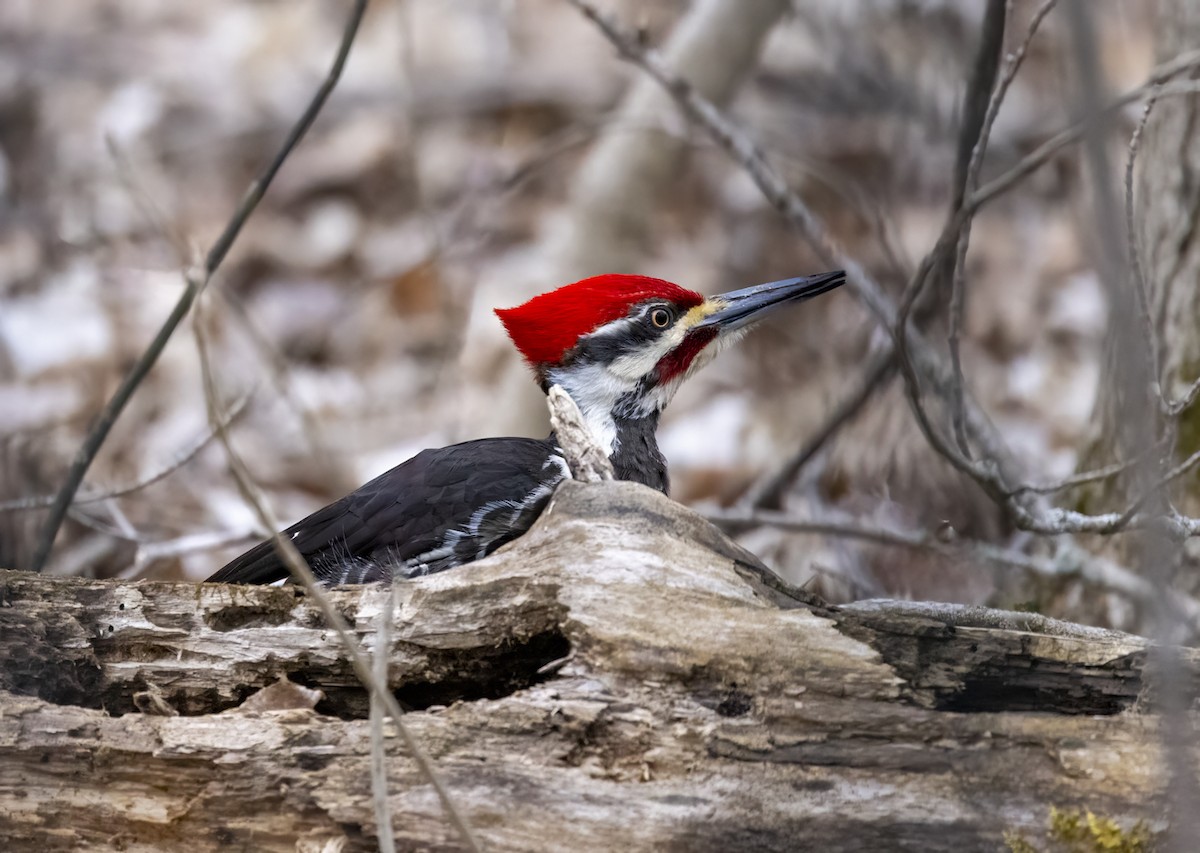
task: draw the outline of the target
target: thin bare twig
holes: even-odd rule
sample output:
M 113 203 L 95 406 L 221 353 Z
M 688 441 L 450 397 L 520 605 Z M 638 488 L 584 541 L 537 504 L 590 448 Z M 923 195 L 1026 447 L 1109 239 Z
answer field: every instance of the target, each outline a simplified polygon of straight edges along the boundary
M 995 465 L 973 463 L 967 433 L 966 389 L 959 352 L 960 329 L 965 308 L 965 260 L 974 211 L 967 202 L 974 187 L 995 119 L 1009 86 L 1042 19 L 1044 14 L 1034 16 L 1021 49 L 1008 64 L 998 86 L 989 96 L 976 85 L 969 87 L 967 98 L 974 103 L 987 96 L 987 105 L 977 126 L 965 124 L 960 134 L 959 167 L 965 151 L 970 153 L 965 166 L 955 170 L 965 184 L 954 187 L 954 201 L 940 236 L 904 293 L 893 331 L 897 355 L 905 380 L 906 395 L 918 426 L 928 442 L 956 468 L 980 482 L 993 497 L 1006 489 Z M 928 285 L 948 269 L 952 284 L 948 339 L 950 354 L 949 377 L 943 381 L 945 391 L 940 395 L 948 399 L 957 447 L 952 449 L 929 418 L 922 399 L 921 380 L 912 361 L 912 333 L 909 328 L 909 316 Z M 980 49 L 987 50 L 990 46 L 985 39 Z M 971 83 L 990 82 L 977 79 Z
M 989 0 L 984 15 L 976 61 L 964 96 L 963 120 L 959 136 L 950 220 L 954 222 L 972 185 L 972 166 L 976 173 L 988 140 L 987 134 L 1007 87 L 996 86 L 1010 0 Z M 965 312 L 966 294 L 964 279 L 965 258 L 971 219 L 966 216 L 961 225 L 954 255 L 949 261 L 952 286 L 949 308 L 950 318 L 947 338 L 952 376 L 951 392 L 949 402 L 955 439 L 960 452 L 970 458 L 971 452 L 965 429 L 964 379 L 960 349 L 961 326 Z
M 120 182 L 141 213 L 143 219 L 151 226 L 159 230 L 181 259 L 188 257 L 189 251 L 186 237 L 167 216 L 155 198 L 151 195 L 137 178 L 130 158 L 111 134 L 106 134 L 104 140 L 107 151 L 114 164 Z
M 107 521 L 75 507 L 71 507 L 68 516 L 73 520 L 92 531 L 106 535 L 116 540 L 140 544 L 147 539 L 135 530 L 131 529 L 117 520 Z
M 1143 108 L 1140 118 L 1130 138 L 1125 171 L 1125 183 L 1124 210 L 1129 266 L 1137 299 L 1140 320 L 1143 326 L 1143 332 L 1147 345 L 1149 363 L 1146 370 L 1152 378 L 1152 390 L 1165 414 L 1168 410 L 1159 379 L 1160 361 L 1150 299 L 1138 248 L 1138 235 L 1134 214 L 1134 175 L 1137 156 L 1147 123 L 1158 98 L 1156 91 L 1151 93 Z
M 380 853 L 395 853 L 395 843 L 386 764 L 387 750 L 384 727 L 386 718 L 384 706 L 371 690 L 369 715 L 371 744 L 371 760 L 370 764 L 372 795 L 377 829 L 376 833 Z M 376 684 L 388 685 L 392 624 L 395 613 L 395 586 L 394 582 L 387 584 L 387 592 L 376 625 L 376 637 L 372 665 Z
M 1166 448 L 1166 442 L 1160 441 L 1132 459 L 1112 464 L 1043 484 L 1021 484 L 1010 494 L 1014 496 L 1023 492 L 1047 495 L 1084 485 L 1109 479 L 1125 472 L 1133 465 L 1138 463 L 1145 454 L 1161 452 Z
M 875 356 L 850 394 L 841 401 L 813 436 L 794 454 L 781 465 L 752 485 L 738 501 L 739 509 L 776 509 L 781 508 L 785 491 L 796 479 L 800 471 L 827 443 L 843 426 L 855 417 L 869 399 L 894 375 L 895 367 L 894 350 L 888 348 Z
M 262 534 L 255 525 L 256 529 L 200 531 L 166 540 L 154 541 L 140 541 L 131 565 L 117 574 L 114 578 L 122 580 L 135 580 L 141 578 L 154 563 L 160 560 L 174 558 L 201 551 L 209 551 L 235 544 L 248 542 L 255 539 L 262 539 Z
M 1000 22 L 1000 32 L 996 33 L 991 18 L 995 14 L 991 5 L 985 19 L 978 63 L 966 96 L 969 105 L 986 96 L 986 105 L 963 165 L 964 149 L 971 128 L 965 124 L 960 138 L 959 163 L 962 167 L 960 184 L 955 187 L 953 212 L 961 211 L 967 195 L 977 188 L 979 175 L 996 118 L 1014 79 L 1042 22 L 1056 4 L 1058 0 L 1045 0 L 1031 19 L 1024 38 L 1017 50 L 1008 56 L 1003 71 L 997 80 L 998 62 L 1003 46 L 1003 18 Z M 952 215 L 951 225 L 957 226 L 958 236 L 950 272 L 951 290 L 947 339 L 953 376 L 951 414 L 954 431 L 959 450 L 965 455 L 971 456 L 965 425 L 964 377 L 960 351 L 961 331 L 966 309 L 966 260 L 974 217 L 970 212 L 960 217 Z M 982 79 L 981 70 L 990 71 L 990 77 Z M 989 97 L 984 89 L 985 84 L 990 91 Z
M 1076 122 L 1054 135 L 1024 157 L 1008 170 L 969 195 L 966 205 L 968 209 L 976 210 L 1011 189 L 1050 160 L 1059 150 L 1080 140 L 1085 132 L 1084 123 Z M 1200 65 L 1200 50 L 1188 52 L 1156 67 L 1145 82 L 1108 102 L 1104 109 L 1105 114 L 1114 112 L 1154 94 L 1158 98 L 1190 95 L 1197 91 L 1195 85 L 1188 83 L 1166 86 L 1167 81 Z
M 154 365 L 179 325 L 188 314 L 196 298 L 217 270 L 282 165 L 313 123 L 339 79 L 367 5 L 367 0 L 355 0 L 345 26 L 335 58 L 325 79 L 269 164 L 251 184 L 225 228 L 207 254 L 201 269 L 185 277 L 184 291 L 165 322 L 108 402 L 74 458 L 64 483 L 41 529 L 30 569 L 39 573 L 45 566 L 62 523 L 87 471 L 127 403 Z
M 369 690 L 372 698 L 382 703 L 422 774 L 432 785 L 451 823 L 468 849 L 478 852 L 482 849 L 469 824 L 459 810 L 432 761 L 414 737 L 403 719 L 403 713 L 386 682 L 379 680 L 360 644 L 351 634 L 345 620 L 324 593 L 306 561 L 290 539 L 279 532 L 281 525 L 270 509 L 265 497 L 234 447 L 228 431 L 214 421 L 219 439 L 227 454 L 231 470 L 243 496 L 253 509 L 263 526 L 273 531 L 271 540 L 280 558 L 288 568 L 294 581 L 302 585 L 321 611 L 326 622 L 336 633 L 360 682 Z M 206 402 L 212 418 L 218 394 L 209 356 L 201 307 L 193 327 L 198 348 Z
M 1114 356 L 1108 381 L 1119 401 L 1115 444 L 1127 459 L 1154 442 L 1159 430 L 1159 409 L 1149 397 L 1156 382 L 1148 325 L 1138 321 L 1138 296 L 1130 293 L 1131 272 L 1126 250 L 1135 235 L 1123 233 L 1109 159 L 1109 114 L 1103 111 L 1105 79 L 1101 65 L 1093 15 L 1085 0 L 1069 0 L 1071 47 L 1079 79 L 1079 103 L 1082 109 L 1083 151 L 1093 196 L 1089 209 L 1094 220 L 1099 276 L 1107 291 L 1110 318 L 1109 335 Z M 1200 796 L 1195 773 L 1194 732 L 1190 712 L 1196 690 L 1187 675 L 1175 643 L 1196 629 L 1180 618 L 1170 580 L 1183 555 L 1183 539 L 1163 525 L 1152 525 L 1132 545 L 1142 575 L 1155 590 L 1149 604 L 1158 645 L 1151 653 L 1159 665 L 1163 755 L 1168 776 L 1166 849 L 1193 849 L 1200 836 L 1200 824 L 1195 809 Z M 1153 454 L 1132 468 L 1128 481 L 1142 493 L 1147 520 L 1173 515 L 1165 485 L 1170 475 L 1163 455 Z
M 1200 397 L 1200 379 L 1198 377 L 1180 397 L 1172 401 L 1168 401 L 1166 405 L 1166 414 L 1170 417 L 1177 417 L 1183 412 L 1192 406 L 1198 397 Z
M 230 314 L 237 321 L 269 367 L 268 376 L 280 398 L 285 402 L 300 422 L 310 450 L 318 463 L 323 464 L 325 470 L 334 473 L 333 456 L 310 409 L 299 400 L 285 357 L 253 320 L 242 301 L 226 289 L 217 285 L 217 292 L 231 310 Z M 187 267 L 189 255 L 187 240 L 140 181 L 131 160 L 112 138 L 106 136 L 106 145 L 116 166 L 121 183 L 140 210 L 144 220 L 155 229 L 172 245 L 182 266 Z M 348 490 L 352 484 L 346 484 L 340 491 Z
M 1152 387 L 1164 415 L 1172 419 L 1176 418 L 1191 406 L 1200 394 L 1200 379 L 1195 380 L 1181 396 L 1174 400 L 1168 400 L 1161 384 L 1161 358 L 1158 349 L 1158 338 L 1155 321 L 1141 259 L 1134 212 L 1134 176 L 1136 161 L 1147 124 L 1151 114 L 1160 97 L 1162 87 L 1155 86 L 1144 107 L 1140 118 L 1130 138 L 1125 174 L 1125 216 L 1130 266 L 1148 341 L 1151 349 L 1150 355 L 1153 381 Z
M 309 448 L 314 457 L 314 464 L 319 465 L 332 476 L 340 473 L 340 468 L 334 462 L 335 457 L 312 410 L 304 404 L 296 390 L 294 378 L 284 355 L 256 323 L 243 302 L 225 288 L 218 286 L 214 290 L 230 309 L 230 314 L 240 326 L 268 366 L 268 376 L 276 392 L 299 421 Z M 356 485 L 338 480 L 333 491 L 348 491 Z
M 125 496 L 146 488 L 176 472 L 197 456 L 215 437 L 215 429 L 208 427 L 170 461 L 138 479 L 121 485 L 91 490 L 81 495 L 76 495 L 71 506 L 75 507 Z M 0 512 L 32 510 L 52 506 L 57 499 L 57 495 L 47 495 L 0 502 Z M 220 419 L 227 426 L 235 422 L 245 410 L 254 393 L 253 388 L 240 397 Z
M 115 575 L 116 579 L 129 580 L 138 579 L 153 562 L 199 551 L 205 551 L 264 538 L 270 532 L 256 525 L 243 530 L 220 529 L 208 531 L 194 531 L 167 539 L 155 538 L 137 530 L 124 515 L 115 501 L 109 501 L 105 506 L 113 520 L 108 522 L 73 505 L 68 517 L 91 530 L 117 541 L 131 543 L 137 548 L 131 565 Z M 54 575 L 71 577 L 72 573 L 54 569 Z

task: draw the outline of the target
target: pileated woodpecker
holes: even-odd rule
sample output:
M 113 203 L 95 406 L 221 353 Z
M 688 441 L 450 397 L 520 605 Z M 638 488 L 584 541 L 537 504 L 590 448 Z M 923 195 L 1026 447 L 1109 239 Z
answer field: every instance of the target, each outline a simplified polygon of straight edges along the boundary
M 666 281 L 643 276 L 610 274 L 591 277 L 538 296 L 518 307 L 495 311 L 544 390 L 558 383 L 577 404 L 588 427 L 608 453 L 617 478 L 636 481 L 666 493 L 668 488 L 667 466 L 655 440 L 659 416 L 684 380 L 774 307 L 820 295 L 843 284 L 844 273 L 838 271 L 760 285 L 708 298 Z M 440 572 L 483 557 L 528 530 L 559 483 L 571 474 L 553 434 L 546 439 L 489 438 L 424 451 L 284 531 L 309 562 L 317 578 L 328 585 L 368 582 Z M 268 539 L 214 573 L 210 581 L 263 584 L 283 581 L 290 575 Z

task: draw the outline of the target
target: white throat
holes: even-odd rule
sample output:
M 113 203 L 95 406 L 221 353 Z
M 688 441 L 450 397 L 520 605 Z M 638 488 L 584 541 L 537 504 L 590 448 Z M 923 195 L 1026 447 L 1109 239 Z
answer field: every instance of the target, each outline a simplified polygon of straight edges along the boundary
M 610 458 L 619 447 L 619 436 L 614 412 L 624 396 L 627 400 L 637 388 L 637 383 L 615 376 L 605 365 L 593 363 L 551 370 L 548 377 L 549 383 L 561 385 L 578 406 L 586 426 Z M 639 413 L 630 411 L 627 416 L 636 417 Z

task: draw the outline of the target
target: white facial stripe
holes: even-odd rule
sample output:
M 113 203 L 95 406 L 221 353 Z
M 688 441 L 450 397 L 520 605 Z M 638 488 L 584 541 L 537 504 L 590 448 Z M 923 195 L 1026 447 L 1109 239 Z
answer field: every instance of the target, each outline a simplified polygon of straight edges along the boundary
M 623 317 L 616 320 L 611 321 L 597 328 L 587 335 L 587 337 L 601 337 L 610 336 L 622 333 L 633 323 L 638 320 L 627 317 Z
M 707 300 L 699 305 L 693 307 L 677 320 L 674 326 L 657 339 L 653 344 L 640 352 L 623 356 L 612 363 L 610 369 L 619 376 L 637 379 L 649 373 L 664 356 L 681 344 L 691 328 L 710 315 L 724 307 L 725 303 L 718 300 Z M 699 355 L 704 355 L 707 348 Z
M 618 440 L 614 411 L 620 399 L 632 397 L 637 390 L 641 379 L 652 371 L 662 358 L 682 343 L 691 327 L 725 306 L 718 300 L 707 300 L 701 304 L 690 309 L 657 339 L 647 344 L 642 351 L 621 356 L 609 364 L 578 363 L 565 367 L 551 369 L 547 377 L 550 384 L 560 384 L 577 404 L 589 429 L 611 456 L 617 450 Z M 727 341 L 721 336 L 698 353 L 685 373 L 662 385 L 648 391 L 639 413 L 626 412 L 624 416 L 647 416 L 666 407 L 683 381 L 695 371 L 710 361 Z M 655 306 L 649 306 L 635 317 L 623 317 L 603 325 L 591 333 L 589 337 L 615 336 L 626 332 L 631 324 L 642 322 L 644 314 Z

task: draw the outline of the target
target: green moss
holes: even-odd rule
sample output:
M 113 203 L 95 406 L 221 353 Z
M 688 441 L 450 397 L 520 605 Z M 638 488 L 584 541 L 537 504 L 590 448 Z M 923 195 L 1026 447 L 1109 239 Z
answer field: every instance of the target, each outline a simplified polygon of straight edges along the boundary
M 1004 834 L 1004 841 L 1011 853 L 1039 853 L 1039 851 L 1019 834 L 1007 830 Z
M 1052 806 L 1049 815 L 1048 827 L 1043 846 L 1036 845 L 1019 833 L 1008 831 L 1004 833 L 1004 841 L 1011 853 L 1153 853 L 1153 836 L 1145 822 L 1139 821 L 1125 830 L 1114 819 L 1090 811 L 1062 810 Z

